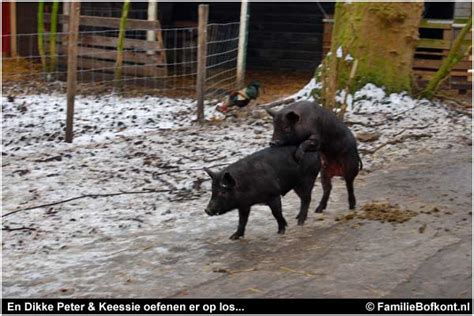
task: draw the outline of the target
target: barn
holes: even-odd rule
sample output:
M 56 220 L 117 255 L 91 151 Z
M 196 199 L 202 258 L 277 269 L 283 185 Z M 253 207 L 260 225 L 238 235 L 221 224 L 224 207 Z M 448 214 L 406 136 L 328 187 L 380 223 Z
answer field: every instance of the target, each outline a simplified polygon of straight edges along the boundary
M 329 48 L 334 3 L 322 2 L 287 3 L 251 2 L 249 6 L 249 16 L 247 56 L 247 69 L 270 70 L 313 71 Z M 472 4 L 468 2 L 426 2 L 424 15 L 425 23 L 420 30 L 421 44 L 419 58 L 415 66 L 421 79 L 427 80 L 440 65 L 442 58 L 448 51 L 460 22 L 471 14 Z M 158 12 L 157 17 L 163 28 L 193 27 L 197 25 L 199 3 L 165 2 L 157 4 Z M 8 3 L 2 3 L 3 24 L 16 20 L 16 34 L 36 33 L 36 21 L 37 3 L 28 3 L 18 2 L 12 19 Z M 239 22 L 240 2 L 213 2 L 209 4 L 209 23 Z M 109 2 L 82 2 L 81 14 L 85 15 L 107 17 L 120 17 L 122 3 Z M 469 63 L 462 64 L 462 69 L 456 69 L 456 86 L 461 90 L 470 89 L 470 78 L 467 74 Z M 37 49 L 35 40 L 22 40 L 21 35 L 17 40 L 18 51 L 20 55 L 34 54 Z M 135 19 L 147 19 L 147 2 L 132 3 L 129 17 Z M 10 29 L 7 24 L 3 26 L 3 54 L 7 53 L 11 46 L 8 41 Z

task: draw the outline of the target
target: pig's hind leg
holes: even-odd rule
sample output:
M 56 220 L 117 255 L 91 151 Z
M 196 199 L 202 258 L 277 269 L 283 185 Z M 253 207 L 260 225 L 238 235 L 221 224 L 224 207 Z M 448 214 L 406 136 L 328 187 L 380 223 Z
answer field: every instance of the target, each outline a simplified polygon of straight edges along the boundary
M 329 174 L 322 169 L 321 174 L 321 182 L 323 190 L 323 195 L 318 206 L 315 211 L 316 213 L 320 213 L 324 210 L 326 209 L 328 200 L 329 198 L 332 187 L 332 185 L 331 181 L 332 175 Z
M 354 180 L 354 177 L 350 177 L 352 178 L 346 178 L 345 180 L 348 193 L 348 197 L 349 209 L 353 210 L 354 208 L 355 210 L 356 203 L 356 199 L 354 193 L 354 188 L 353 184 Z
M 357 156 L 347 161 L 345 165 L 347 166 L 344 171 L 344 177 L 348 194 L 348 197 L 349 209 L 354 210 L 356 205 L 356 200 L 354 192 L 354 180 L 358 174 L 359 170 L 359 157 Z
M 345 175 L 344 179 L 346 182 L 347 193 L 349 202 L 349 209 L 353 210 L 354 208 L 355 210 L 356 201 L 354 193 L 354 180 L 357 174 L 358 169 L 356 172 L 350 172 L 346 177 Z
M 245 230 L 249 215 L 250 211 L 250 207 L 242 207 L 238 209 L 239 213 L 239 222 L 237 231 L 233 234 L 230 237 L 231 240 L 236 240 L 244 236 L 245 232 Z
M 269 201 L 267 204 L 271 209 L 273 215 L 277 221 L 278 225 L 278 234 L 284 234 L 286 230 L 287 223 L 283 216 L 282 211 L 281 199 L 280 196 L 277 197 Z

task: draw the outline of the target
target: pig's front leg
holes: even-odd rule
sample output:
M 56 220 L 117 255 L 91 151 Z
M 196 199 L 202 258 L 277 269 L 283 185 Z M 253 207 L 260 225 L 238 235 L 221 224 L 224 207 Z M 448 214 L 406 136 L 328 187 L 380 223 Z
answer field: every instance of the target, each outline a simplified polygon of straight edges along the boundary
M 230 237 L 231 240 L 236 240 L 244 236 L 246 224 L 247 224 L 248 219 L 250 211 L 250 207 L 242 207 L 238 209 L 239 213 L 239 222 L 237 231 L 233 234 Z
M 295 153 L 295 158 L 297 162 L 301 161 L 303 159 L 305 152 L 310 151 L 315 151 L 319 150 L 320 145 L 319 136 L 314 134 L 300 144 Z

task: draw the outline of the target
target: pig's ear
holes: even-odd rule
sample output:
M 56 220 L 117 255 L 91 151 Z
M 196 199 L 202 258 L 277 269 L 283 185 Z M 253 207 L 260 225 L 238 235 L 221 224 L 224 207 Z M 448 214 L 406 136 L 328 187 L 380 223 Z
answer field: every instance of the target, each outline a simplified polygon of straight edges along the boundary
M 274 117 L 276 114 L 277 113 L 269 108 L 265 108 L 266 112 L 271 116 Z
M 232 175 L 228 172 L 225 172 L 222 179 L 222 186 L 226 188 L 231 188 L 235 186 L 236 184 L 235 180 Z
M 285 116 L 289 123 L 294 124 L 299 121 L 300 117 L 296 112 L 292 111 L 288 113 L 287 112 L 286 116 Z
M 208 168 L 205 167 L 203 168 L 206 173 L 213 179 L 215 178 L 216 174 Z

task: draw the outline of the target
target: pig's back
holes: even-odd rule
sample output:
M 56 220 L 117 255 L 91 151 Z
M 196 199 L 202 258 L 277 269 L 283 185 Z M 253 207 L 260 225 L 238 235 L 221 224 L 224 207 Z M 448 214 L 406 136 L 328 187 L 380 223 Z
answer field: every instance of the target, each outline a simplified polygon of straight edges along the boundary
M 317 152 L 307 152 L 299 165 L 294 158 L 294 154 L 297 148 L 296 146 L 284 146 L 282 147 L 269 147 L 254 153 L 242 159 L 228 167 L 231 172 L 238 174 L 241 180 L 242 186 L 254 189 L 259 192 L 269 192 L 279 191 L 279 193 L 284 195 L 302 181 L 307 174 L 313 174 L 319 172 L 319 156 Z
M 332 156 L 340 153 L 357 152 L 357 143 L 356 139 L 350 130 L 333 112 L 328 110 L 316 103 L 308 101 L 299 101 L 285 108 L 286 111 L 295 111 L 303 117 L 306 125 L 310 133 L 318 133 L 321 138 L 321 151 Z

